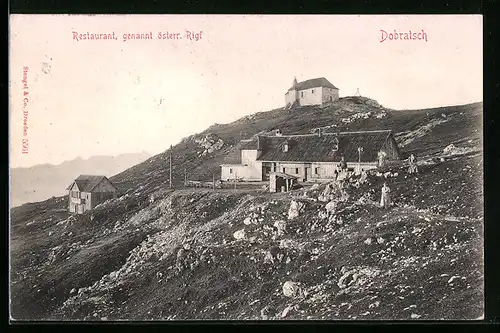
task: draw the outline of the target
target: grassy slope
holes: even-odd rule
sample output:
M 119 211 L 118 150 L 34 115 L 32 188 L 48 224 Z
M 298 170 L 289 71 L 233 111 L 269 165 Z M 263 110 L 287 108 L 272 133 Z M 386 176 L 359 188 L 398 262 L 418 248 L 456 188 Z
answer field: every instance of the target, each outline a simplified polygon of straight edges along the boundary
M 411 318 L 411 313 L 422 318 L 476 318 L 482 314 L 482 214 L 481 189 L 482 160 L 480 155 L 460 156 L 421 167 L 423 173 L 415 178 L 405 178 L 400 165 L 399 177 L 387 179 L 397 206 L 389 214 L 374 206 L 355 203 L 362 193 L 373 191 L 375 200 L 383 180 L 375 176 L 370 176 L 370 184 L 361 189 L 349 188 L 351 199 L 337 216 L 345 221 L 340 225 L 319 221 L 317 216 L 325 203 L 307 201 L 305 214 L 289 222 L 287 238 L 294 239 L 313 255 L 309 260 L 290 249 L 291 263 L 274 268 L 263 263 L 263 252 L 275 243 L 264 226 L 285 217 L 292 196 L 302 197 L 301 190 L 285 195 L 244 191 L 164 190 L 168 172 L 165 152 L 112 178 L 129 195 L 95 209 L 92 221 L 90 214 L 70 219 L 65 211 L 65 197 L 14 208 L 11 212 L 12 314 L 14 318 L 112 319 L 207 318 L 258 319 L 262 308 L 268 304 L 277 316 L 288 305 L 297 305 L 286 318 L 323 318 L 356 319 Z M 341 109 L 370 110 L 369 106 L 344 103 L 325 110 L 306 108 L 292 112 L 278 110 L 254 115 L 231 124 L 213 126 L 195 138 L 214 132 L 228 145 L 208 157 L 199 158 L 193 136 L 174 147 L 174 180 L 183 179 L 183 167 L 191 168 L 191 179 L 209 180 L 227 154 L 234 153 L 238 139 L 279 126 L 284 133 L 308 132 L 311 128 L 338 123 Z M 450 118 L 403 148 L 403 153 L 435 154 L 449 144 L 480 147 L 482 103 L 462 106 L 410 111 L 386 111 L 387 117 L 381 119 L 371 118 L 340 126 L 339 130 L 351 130 L 391 128 L 396 132 L 412 131 L 444 115 Z M 195 234 L 198 241 L 194 249 L 209 258 L 191 272 L 173 277 L 171 268 L 175 259 L 175 250 L 184 235 Z M 364 284 L 342 289 L 338 286 L 342 266 L 352 267 L 365 266 L 378 273 Z M 281 284 L 287 280 L 302 281 L 310 294 L 306 300 L 289 300 L 282 295 Z M 268 204 L 259 226 L 248 228 L 242 222 L 252 206 Z M 257 243 L 235 242 L 231 233 L 244 227 L 257 238 Z M 383 237 L 384 243 L 364 244 L 365 239 Z M 159 198 L 151 205 L 147 199 L 154 191 Z

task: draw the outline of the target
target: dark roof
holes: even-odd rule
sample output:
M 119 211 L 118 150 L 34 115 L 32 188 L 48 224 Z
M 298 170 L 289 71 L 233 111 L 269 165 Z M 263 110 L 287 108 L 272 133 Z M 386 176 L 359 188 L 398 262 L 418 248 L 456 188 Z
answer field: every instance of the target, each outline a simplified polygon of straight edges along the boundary
M 347 162 L 358 162 L 358 147 L 363 147 L 363 152 L 361 155 L 361 162 L 373 162 L 377 160 L 378 152 L 383 146 L 391 134 L 390 130 L 384 131 L 345 132 L 335 133 L 325 133 L 320 136 L 316 134 L 305 135 L 261 136 L 262 153 L 257 160 L 262 161 L 330 162 L 340 162 L 342 155 Z M 287 141 L 289 146 L 287 152 L 283 152 L 282 146 Z M 338 140 L 338 149 L 335 151 L 332 149 L 335 145 L 336 140 Z
M 241 140 L 240 143 L 240 149 L 243 150 L 252 150 L 257 149 L 257 139 L 255 138 L 253 139 L 245 140 Z
M 74 183 L 76 183 L 78 187 L 79 190 L 83 192 L 89 192 L 93 190 L 103 179 L 107 179 L 109 181 L 106 176 L 86 175 L 80 175 L 67 189 L 69 190 Z
M 318 87 L 323 87 L 337 89 L 338 91 L 338 88 L 336 87 L 325 78 L 321 77 L 322 78 L 318 78 L 312 79 L 297 83 L 295 87 L 296 90 L 303 90 Z M 294 87 L 290 87 L 289 91 L 294 89 Z

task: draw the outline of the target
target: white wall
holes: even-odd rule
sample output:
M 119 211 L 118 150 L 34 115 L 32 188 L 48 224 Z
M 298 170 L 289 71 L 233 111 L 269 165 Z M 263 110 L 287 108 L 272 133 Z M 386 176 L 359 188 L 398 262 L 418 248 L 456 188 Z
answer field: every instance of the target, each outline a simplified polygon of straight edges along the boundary
M 316 163 L 311 163 L 311 178 L 314 179 L 329 178 L 333 178 L 334 176 L 334 171 L 338 169 L 337 164 L 339 163 L 323 163 L 320 162 Z M 314 173 L 316 168 L 318 168 L 318 174 Z
M 305 169 L 306 165 L 311 167 L 311 171 L 310 176 L 307 180 L 311 180 L 332 179 L 335 177 L 335 170 L 340 171 L 338 166 L 339 162 L 323 162 L 301 163 L 290 163 L 276 162 L 276 171 L 285 173 L 299 177 L 299 181 L 303 181 L 305 177 Z M 361 168 L 365 170 L 373 169 L 377 167 L 377 162 L 370 162 L 368 163 L 361 163 Z M 354 163 L 348 162 L 346 167 L 356 169 L 359 163 L 352 162 Z M 314 173 L 316 168 L 318 168 L 318 174 Z M 296 173 L 296 168 L 299 168 L 298 173 Z M 283 172 L 283 167 L 285 169 Z
M 298 92 L 300 105 L 318 105 L 322 103 L 322 88 L 320 87 L 316 87 L 311 89 L 301 90 Z
M 251 165 L 236 164 L 232 165 L 221 165 L 221 180 L 224 181 L 233 180 L 236 178 L 241 179 L 247 181 L 262 181 L 262 162 L 256 162 L 255 164 Z
M 333 163 L 323 162 L 317 163 L 311 163 L 312 173 L 312 179 L 320 179 L 333 178 L 335 175 L 335 170 L 340 173 L 340 169 L 338 166 L 338 162 Z M 367 170 L 373 169 L 377 167 L 377 162 L 363 162 L 360 164 L 362 169 Z M 354 168 L 355 171 L 358 167 L 358 163 L 352 162 L 347 162 L 347 168 Z M 318 168 L 318 174 L 315 174 L 315 168 Z
M 285 95 L 285 105 L 291 104 L 292 103 L 296 101 L 297 97 L 297 91 L 295 90 L 289 90 Z
M 280 172 L 284 172 L 284 173 L 296 176 L 300 179 L 299 180 L 305 177 L 305 167 L 303 163 L 278 163 L 280 162 L 276 163 L 276 171 Z M 295 172 L 298 167 L 298 173 Z M 285 168 L 285 170 L 282 169 Z
M 332 101 L 339 99 L 339 90 L 336 89 L 323 87 L 322 90 L 322 99 L 323 103 L 327 103 L 330 102 L 330 97 L 332 97 Z
M 246 150 L 241 150 L 241 158 L 242 164 L 247 164 L 251 166 L 254 166 L 258 157 L 258 151 L 256 150 L 248 150 L 244 149 Z
M 285 101 L 286 105 L 294 102 L 298 99 L 301 105 L 319 105 L 325 103 L 330 102 L 330 97 L 332 97 L 332 101 L 339 99 L 339 90 L 331 88 L 319 87 L 315 87 L 315 88 L 297 91 L 295 90 L 288 91 L 285 95 Z
M 256 160 L 259 156 L 259 150 L 241 150 L 241 156 L 242 164 L 246 164 L 248 169 L 245 174 L 248 179 L 255 179 L 262 180 L 262 162 Z

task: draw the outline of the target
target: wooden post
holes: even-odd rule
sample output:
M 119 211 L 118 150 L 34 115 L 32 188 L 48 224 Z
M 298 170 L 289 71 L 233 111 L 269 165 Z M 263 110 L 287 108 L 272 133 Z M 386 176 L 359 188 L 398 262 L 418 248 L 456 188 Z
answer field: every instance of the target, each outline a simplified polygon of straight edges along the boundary
M 170 147 L 169 165 L 169 187 L 172 188 L 172 144 Z
M 184 186 L 187 187 L 187 172 L 185 167 L 184 170 Z
M 213 190 L 215 190 L 215 174 L 213 174 Z
M 234 186 L 234 190 L 236 190 L 237 175 L 237 171 L 235 169 L 235 177 Z
M 361 172 L 361 155 L 363 151 L 363 147 L 358 147 L 358 174 L 362 173 Z

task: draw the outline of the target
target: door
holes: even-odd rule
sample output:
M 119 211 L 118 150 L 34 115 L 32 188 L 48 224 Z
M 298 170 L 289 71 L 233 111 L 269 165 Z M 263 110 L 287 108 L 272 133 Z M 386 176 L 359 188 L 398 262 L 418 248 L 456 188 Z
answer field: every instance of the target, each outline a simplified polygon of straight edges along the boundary
M 311 171 L 311 167 L 305 167 L 305 172 L 304 181 L 308 181 L 306 180 L 311 179 L 312 175 Z
M 271 171 L 271 166 L 267 165 L 263 165 L 262 168 L 262 180 L 265 181 L 269 180 L 269 174 Z

